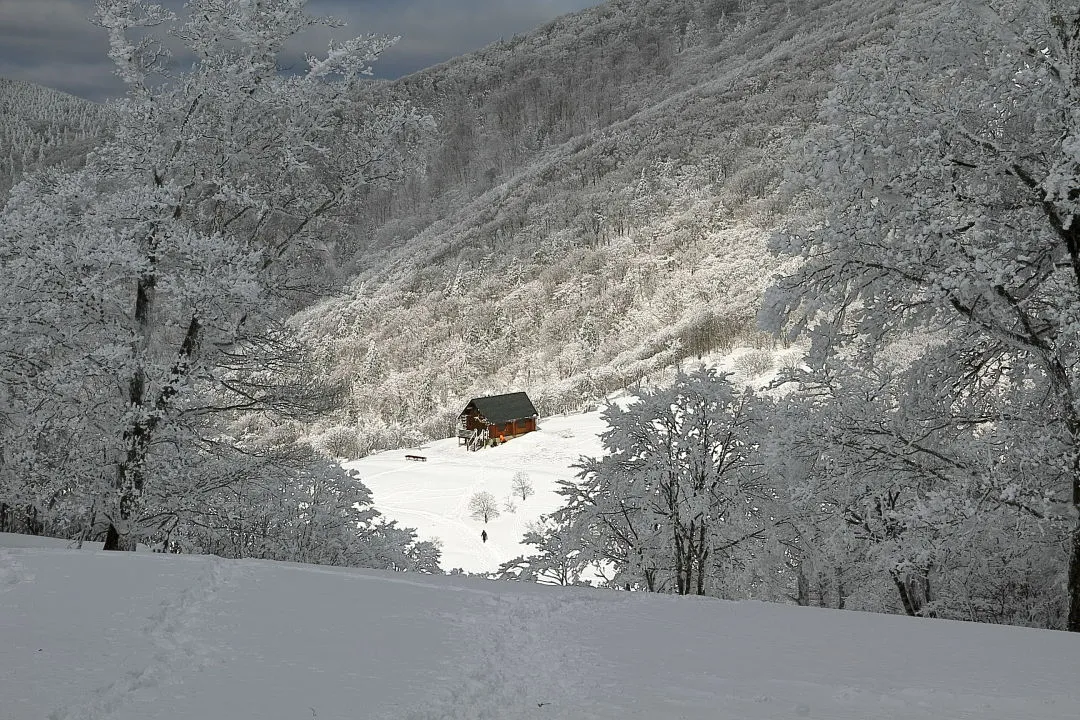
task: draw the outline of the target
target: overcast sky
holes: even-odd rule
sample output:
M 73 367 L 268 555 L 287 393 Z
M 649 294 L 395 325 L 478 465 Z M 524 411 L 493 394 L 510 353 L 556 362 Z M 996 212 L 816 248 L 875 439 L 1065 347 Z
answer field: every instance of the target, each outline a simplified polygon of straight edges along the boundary
M 532 29 L 556 17 L 601 3 L 601 0 L 310 0 L 309 9 L 313 14 L 332 15 L 349 22 L 344 37 L 372 32 L 403 36 L 401 42 L 385 54 L 375 67 L 377 77 L 397 77 L 485 46 L 493 41 Z M 103 32 L 87 22 L 94 9 L 94 0 L 0 0 L 0 77 L 33 82 L 94 100 L 102 100 L 122 92 L 106 55 L 107 43 Z M 324 51 L 326 38 L 312 38 L 311 53 Z M 160 4 L 179 10 L 183 0 L 158 0 Z

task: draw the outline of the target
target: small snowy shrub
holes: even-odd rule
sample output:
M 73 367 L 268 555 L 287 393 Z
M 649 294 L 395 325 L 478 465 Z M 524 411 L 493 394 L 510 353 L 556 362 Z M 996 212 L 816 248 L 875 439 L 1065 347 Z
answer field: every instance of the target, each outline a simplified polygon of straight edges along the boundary
M 795 372 L 804 364 L 804 352 L 799 348 L 794 347 L 785 350 L 777 354 L 775 358 L 775 364 L 778 369 L 787 372 Z
M 315 446 L 333 457 L 360 458 L 362 450 L 359 435 L 356 428 L 343 425 L 338 425 L 329 428 L 315 439 Z
M 746 352 L 738 357 L 733 364 L 735 370 L 747 379 L 758 377 L 773 369 L 774 362 L 773 355 L 769 350 L 754 349 Z

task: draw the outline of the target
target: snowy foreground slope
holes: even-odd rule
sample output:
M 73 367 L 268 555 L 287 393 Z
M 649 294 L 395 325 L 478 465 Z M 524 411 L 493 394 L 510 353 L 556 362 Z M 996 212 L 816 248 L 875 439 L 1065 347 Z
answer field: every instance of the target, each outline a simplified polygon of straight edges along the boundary
M 0 719 L 115 720 L 485 719 L 668 718 L 742 720 L 793 718 L 848 719 L 1061 719 L 1080 717 L 1080 638 L 1063 633 L 758 604 L 485 581 L 460 577 L 427 577 L 256 561 L 25 547 L 26 539 L 1 536 L 0 580 Z

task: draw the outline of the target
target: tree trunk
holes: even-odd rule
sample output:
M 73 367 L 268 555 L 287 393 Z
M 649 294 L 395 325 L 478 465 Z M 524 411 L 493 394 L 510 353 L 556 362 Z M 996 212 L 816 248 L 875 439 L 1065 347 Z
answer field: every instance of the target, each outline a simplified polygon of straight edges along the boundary
M 676 594 L 681 595 L 687 594 L 690 582 L 689 573 L 689 561 L 684 543 L 680 535 L 678 526 L 673 524 L 673 535 L 676 587 Z
M 918 610 L 911 596 L 906 580 L 895 570 L 890 572 L 891 577 L 898 591 L 904 610 L 906 614 L 913 617 L 918 616 Z
M 114 525 L 111 522 L 108 527 L 103 549 L 110 551 L 115 551 L 120 550 L 119 543 L 120 536 Z
M 118 513 L 109 523 L 104 550 L 132 551 L 136 549 L 137 539 L 133 531 L 133 527 L 138 517 L 143 485 L 142 460 L 132 462 L 126 461 L 120 464 L 117 471 Z
M 114 485 L 117 495 L 117 517 L 111 518 L 104 550 L 134 550 L 135 541 L 132 535 L 132 522 L 136 519 L 143 488 L 144 474 L 143 469 L 151 428 L 151 420 L 144 416 L 146 408 L 146 373 L 142 364 L 144 355 L 150 344 L 152 330 L 151 318 L 156 292 L 156 278 L 152 271 L 141 276 L 137 284 L 134 317 L 137 328 L 137 333 L 131 348 L 135 368 L 128 383 L 127 402 L 135 417 L 124 431 L 123 438 L 126 449 L 125 458 L 118 463 Z M 156 263 L 156 239 L 151 235 L 148 258 L 152 269 Z
M 698 539 L 698 549 L 696 561 L 697 567 L 697 595 L 701 596 L 705 596 L 705 574 L 709 553 L 709 549 L 706 541 L 704 520 L 699 524 Z
M 803 563 L 799 563 L 796 573 L 797 586 L 796 603 L 798 606 L 807 607 L 810 605 L 810 587 L 808 578 L 807 578 Z
M 1072 632 L 1080 632 L 1080 438 L 1074 433 L 1074 454 L 1072 472 L 1072 508 L 1074 517 L 1069 546 L 1069 564 L 1067 580 L 1067 592 L 1069 607 L 1066 629 Z
M 40 536 L 44 534 L 44 529 L 43 524 L 39 520 L 39 514 L 37 506 L 33 504 L 28 504 L 25 511 L 26 525 L 26 533 L 35 536 Z
M 922 578 L 923 602 L 920 613 L 923 617 L 934 618 L 938 616 L 936 611 L 932 609 L 932 596 L 930 574 L 931 568 L 927 568 L 926 575 Z
M 834 570 L 836 585 L 837 600 L 836 609 L 845 609 L 846 599 L 846 590 L 843 579 L 842 568 L 838 565 Z
M 1066 591 L 1069 609 L 1065 629 L 1072 632 L 1080 632 L 1080 421 L 1067 376 L 1059 363 L 1053 368 L 1060 371 L 1058 382 L 1062 389 L 1063 401 L 1067 415 L 1066 425 L 1071 441 L 1072 456 L 1070 465 L 1071 475 L 1071 499 L 1072 525 L 1069 542 L 1069 561 Z M 1080 274 L 1080 264 L 1076 270 Z
M 1075 523 L 1071 533 L 1070 554 L 1067 587 L 1067 593 L 1069 600 L 1069 609 L 1066 630 L 1073 632 L 1080 632 L 1080 518 Z
M 135 551 L 138 539 L 132 531 L 140 513 L 146 477 L 146 463 L 152 438 L 161 418 L 167 411 L 189 369 L 198 347 L 201 331 L 201 324 L 197 315 L 192 316 L 170 375 L 170 380 L 153 403 L 147 396 L 147 375 L 140 363 L 140 357 L 149 346 L 152 331 L 151 316 L 156 290 L 156 280 L 153 275 L 146 275 L 138 282 L 135 313 L 135 319 L 141 333 L 131 349 L 137 365 L 129 381 L 127 400 L 136 416 L 124 431 L 125 456 L 117 465 L 114 487 L 117 494 L 117 516 L 111 519 L 104 550 Z

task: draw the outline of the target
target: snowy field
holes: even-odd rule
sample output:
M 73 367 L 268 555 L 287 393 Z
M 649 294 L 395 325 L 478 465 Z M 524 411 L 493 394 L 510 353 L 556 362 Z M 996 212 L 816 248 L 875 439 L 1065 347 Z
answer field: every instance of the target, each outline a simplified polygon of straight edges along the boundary
M 498 447 L 470 452 L 454 438 L 430 442 L 423 446 L 383 452 L 343 464 L 346 468 L 356 470 L 364 483 L 372 490 L 375 507 L 387 517 L 416 530 L 422 540 L 442 540 L 441 566 L 447 571 L 458 567 L 470 573 L 492 573 L 505 561 L 535 552 L 535 548 L 519 543 L 527 525 L 564 504 L 555 492 L 556 480 L 574 480 L 577 472 L 572 466 L 582 456 L 598 457 L 604 453 L 599 435 L 608 428 L 597 411 L 540 418 L 538 431 L 513 439 Z M 520 471 L 527 473 L 537 493 L 523 502 L 515 497 L 516 512 L 504 512 L 486 525 L 470 516 L 467 503 L 476 492 L 489 491 L 501 504 L 510 495 L 514 474 Z M 772 368 L 748 381 L 737 373 L 738 360 L 753 349 L 741 346 L 729 353 L 706 356 L 704 365 L 722 371 L 735 371 L 734 381 L 762 388 L 776 375 Z M 607 399 L 625 408 L 637 399 L 622 390 Z M 800 357 L 801 350 L 797 348 L 776 354 L 780 357 Z M 689 373 L 702 363 L 687 360 L 683 369 Z M 405 459 L 408 454 L 427 458 L 424 462 Z M 488 541 L 482 543 L 481 532 L 487 529 Z
M 461 577 L 432 577 L 206 557 L 81 551 L 0 535 L 0 717 L 6 720 L 243 720 L 597 719 L 776 720 L 805 717 L 826 720 L 1065 720 L 1080 717 L 1080 638 L 1070 634 L 783 606 L 486 581 Z
M 599 436 L 607 427 L 597 412 L 540 419 L 540 430 L 511 440 L 498 447 L 469 451 L 454 438 L 431 442 L 422 447 L 388 451 L 344 464 L 346 468 L 356 470 L 364 483 L 372 490 L 376 507 L 389 518 L 416 529 L 422 540 L 438 538 L 443 542 L 441 566 L 448 571 L 456 567 L 472 573 L 494 572 L 505 561 L 536 549 L 519 544 L 527 524 L 563 505 L 554 491 L 557 480 L 573 480 L 577 472 L 571 467 L 581 455 L 598 456 L 603 452 Z M 536 493 L 523 502 L 520 496 L 512 499 L 518 508 L 512 513 L 504 511 L 486 525 L 470 516 L 467 503 L 476 492 L 489 491 L 501 504 L 510 496 L 513 477 L 519 470 L 527 473 Z M 406 460 L 406 455 L 421 455 L 426 461 Z M 487 529 L 488 541 L 482 543 L 481 532 Z

